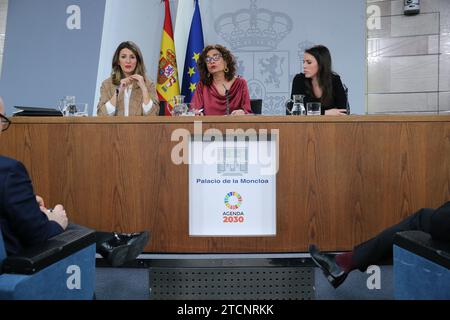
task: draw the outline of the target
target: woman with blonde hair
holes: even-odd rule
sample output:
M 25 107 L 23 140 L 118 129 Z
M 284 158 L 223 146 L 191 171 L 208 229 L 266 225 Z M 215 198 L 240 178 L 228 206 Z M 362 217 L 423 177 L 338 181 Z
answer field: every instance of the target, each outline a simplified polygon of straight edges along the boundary
M 111 76 L 102 83 L 100 100 L 97 109 L 97 114 L 101 116 L 112 116 L 116 115 L 123 116 L 157 115 L 159 107 L 155 84 L 145 76 L 146 70 L 142 54 L 138 46 L 134 43 L 130 41 L 125 41 L 118 46 L 114 54 L 112 62 L 112 71 Z

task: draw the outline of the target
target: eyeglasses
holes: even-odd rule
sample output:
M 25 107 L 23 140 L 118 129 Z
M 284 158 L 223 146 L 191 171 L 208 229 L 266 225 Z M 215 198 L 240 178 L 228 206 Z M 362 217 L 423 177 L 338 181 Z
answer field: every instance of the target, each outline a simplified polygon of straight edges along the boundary
M 208 56 L 205 58 L 205 62 L 208 64 L 209 64 L 213 61 L 217 61 L 223 56 L 220 54 L 215 54 L 212 56 Z
M 2 114 L 0 114 L 1 132 L 6 131 L 9 127 L 11 123 L 11 122 L 7 117 Z

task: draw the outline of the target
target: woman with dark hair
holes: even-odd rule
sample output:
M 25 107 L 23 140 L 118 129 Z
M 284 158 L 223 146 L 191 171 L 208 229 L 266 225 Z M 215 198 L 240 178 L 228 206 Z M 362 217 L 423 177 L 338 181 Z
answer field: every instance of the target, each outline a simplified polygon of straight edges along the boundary
M 321 115 L 345 115 L 347 112 L 347 97 L 339 75 L 332 71 L 332 62 L 330 52 L 325 46 L 318 45 L 305 50 L 303 64 L 304 73 L 297 74 L 293 80 L 291 96 L 298 94 L 305 95 L 304 102 L 319 102 L 321 103 Z
M 146 70 L 142 54 L 138 46 L 129 40 L 121 43 L 117 48 L 114 54 L 112 62 L 112 70 L 111 77 L 102 82 L 100 100 L 97 109 L 97 115 L 104 115 L 137 116 L 140 115 L 157 115 L 159 108 L 156 91 L 154 83 L 145 76 Z
M 245 79 L 236 76 L 236 65 L 234 57 L 228 49 L 220 45 L 210 45 L 205 47 L 198 59 L 197 64 L 200 75 L 200 80 L 197 85 L 197 87 L 191 102 L 192 106 L 196 109 L 203 109 L 204 115 L 224 115 L 228 114 L 235 115 L 240 115 L 251 114 L 250 100 L 249 91 Z

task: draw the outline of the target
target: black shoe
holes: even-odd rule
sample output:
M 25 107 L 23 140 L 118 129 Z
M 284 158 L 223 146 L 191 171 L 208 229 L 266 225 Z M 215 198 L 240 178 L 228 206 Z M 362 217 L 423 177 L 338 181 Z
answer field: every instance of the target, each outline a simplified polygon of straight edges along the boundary
M 149 239 L 149 232 L 145 231 L 143 232 L 131 234 L 129 238 L 128 237 L 127 245 L 129 248 L 128 253 L 126 259 L 126 261 L 130 261 L 136 259 L 138 255 L 142 252 L 147 243 Z
M 145 230 L 144 232 L 127 234 L 123 233 L 114 233 L 112 238 L 109 240 L 104 242 L 97 246 L 97 252 L 103 256 L 107 260 L 110 265 L 114 267 L 121 266 L 127 262 L 135 259 L 143 250 L 148 241 L 149 237 L 149 233 Z
M 105 259 L 106 259 L 111 266 L 115 267 L 125 264 L 126 260 L 129 250 L 128 246 L 125 244 L 119 246 L 113 238 L 112 240 L 106 241 L 97 246 L 97 252 Z
M 317 266 L 321 268 L 327 279 L 335 289 L 343 283 L 346 278 L 348 274 L 337 264 L 333 255 L 321 253 L 316 247 L 315 245 L 310 245 L 309 250 L 312 259 Z

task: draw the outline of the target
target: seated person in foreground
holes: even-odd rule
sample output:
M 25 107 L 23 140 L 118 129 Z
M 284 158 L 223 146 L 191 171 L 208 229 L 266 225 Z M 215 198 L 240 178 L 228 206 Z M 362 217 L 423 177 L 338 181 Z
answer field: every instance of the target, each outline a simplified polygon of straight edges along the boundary
M 436 240 L 450 242 L 450 200 L 437 209 L 424 208 L 403 220 L 399 223 L 386 229 L 373 238 L 354 247 L 353 251 L 334 255 L 322 253 L 317 249 L 315 245 L 310 245 L 309 251 L 313 260 L 319 268 L 321 268 L 330 283 L 336 288 L 343 283 L 349 273 L 354 270 L 358 269 L 363 272 L 371 265 L 385 262 L 392 261 L 393 251 L 393 243 L 394 237 L 397 232 L 414 230 L 421 231 L 428 233 Z
M 227 115 L 227 103 L 228 109 L 230 115 L 239 115 L 252 114 L 248 87 L 245 79 L 236 76 L 236 64 L 235 59 L 231 52 L 226 48 L 220 45 L 210 45 L 205 47 L 198 60 L 197 64 L 200 75 L 200 80 L 197 85 L 191 104 L 194 109 L 203 109 L 203 115 Z
M 70 227 L 65 209 L 61 204 L 57 204 L 53 209 L 47 209 L 42 198 L 34 194 L 32 184 L 26 169 L 21 162 L 7 157 L 0 156 L 0 226 L 4 241 L 7 255 L 16 255 L 26 248 L 43 243 L 52 237 L 63 232 Z M 97 252 L 103 256 L 112 266 L 118 266 L 136 258 L 142 251 L 148 241 L 149 235 L 148 231 L 130 234 L 124 234 L 112 232 L 100 232 L 96 231 L 96 244 Z M 7 130 L 12 122 L 5 116 L 3 103 L 0 97 L 0 111 L 1 129 L 0 133 Z
M 291 92 L 291 96 L 300 94 L 305 96 L 304 101 L 305 105 L 309 102 L 321 102 L 321 115 L 346 115 L 347 97 L 340 78 L 337 74 L 332 71 L 332 64 L 330 52 L 325 46 L 319 45 L 305 50 L 303 62 L 304 73 L 297 74 L 294 78 Z

